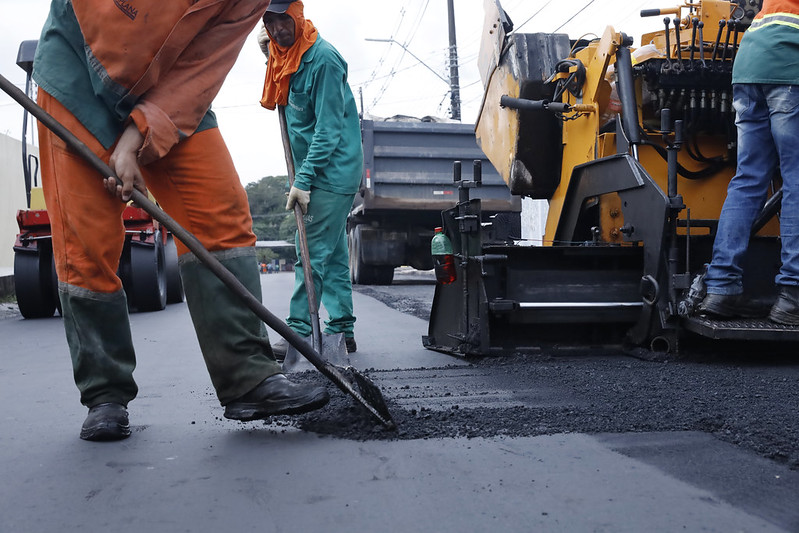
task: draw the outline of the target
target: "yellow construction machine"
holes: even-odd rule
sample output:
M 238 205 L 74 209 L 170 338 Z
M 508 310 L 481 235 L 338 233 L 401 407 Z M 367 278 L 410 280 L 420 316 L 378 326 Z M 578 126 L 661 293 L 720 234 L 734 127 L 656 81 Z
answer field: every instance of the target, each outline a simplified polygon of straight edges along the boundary
M 548 201 L 546 222 L 539 239 L 502 241 L 491 238 L 499 229 L 480 222 L 480 200 L 470 199 L 469 190 L 480 185 L 478 166 L 473 179 L 462 178 L 456 163 L 455 180 L 461 184 L 458 205 L 442 213 L 444 231 L 451 241 L 457 269 L 454 283 L 437 284 L 425 347 L 464 356 L 508 353 L 549 344 L 595 344 L 620 343 L 666 353 L 677 351 L 685 338 L 799 341 L 799 328 L 778 326 L 763 320 L 718 321 L 693 314 L 703 294 L 702 272 L 710 257 L 721 206 L 736 165 L 736 131 L 732 106 L 731 71 L 740 38 L 760 8 L 760 0 L 695 0 L 664 9 L 645 9 L 640 15 L 662 17 L 663 30 L 644 35 L 636 48 L 629 36 L 609 26 L 597 37 L 572 40 L 565 34 L 517 33 L 498 0 L 486 0 L 486 20 L 479 63 L 485 91 L 476 131 L 477 142 L 508 185 L 513 194 Z M 745 265 L 744 290 L 764 307 L 775 300 L 774 279 L 780 264 L 779 221 L 780 183 L 779 176 L 756 224 Z

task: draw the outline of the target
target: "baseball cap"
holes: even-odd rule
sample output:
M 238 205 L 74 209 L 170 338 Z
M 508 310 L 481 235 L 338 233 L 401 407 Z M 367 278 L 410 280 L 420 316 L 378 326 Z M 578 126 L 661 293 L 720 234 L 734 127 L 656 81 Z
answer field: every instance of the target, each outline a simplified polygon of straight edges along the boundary
M 266 11 L 274 13 L 283 13 L 287 10 L 289 6 L 294 0 L 272 0 Z

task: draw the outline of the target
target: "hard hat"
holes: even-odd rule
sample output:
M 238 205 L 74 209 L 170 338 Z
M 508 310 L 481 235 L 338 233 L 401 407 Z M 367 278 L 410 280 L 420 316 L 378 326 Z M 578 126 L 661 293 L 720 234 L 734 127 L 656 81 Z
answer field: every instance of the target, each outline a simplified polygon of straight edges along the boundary
M 294 0 L 272 0 L 266 11 L 274 13 L 283 13 L 287 10 L 289 6 Z

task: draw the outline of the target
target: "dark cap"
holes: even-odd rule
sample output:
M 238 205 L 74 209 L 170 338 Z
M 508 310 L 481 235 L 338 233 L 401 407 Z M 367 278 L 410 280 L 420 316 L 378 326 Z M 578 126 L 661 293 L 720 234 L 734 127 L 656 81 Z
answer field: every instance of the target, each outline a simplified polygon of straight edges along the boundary
M 287 10 L 289 6 L 294 0 L 272 0 L 266 11 L 266 12 L 277 13 L 283 13 Z

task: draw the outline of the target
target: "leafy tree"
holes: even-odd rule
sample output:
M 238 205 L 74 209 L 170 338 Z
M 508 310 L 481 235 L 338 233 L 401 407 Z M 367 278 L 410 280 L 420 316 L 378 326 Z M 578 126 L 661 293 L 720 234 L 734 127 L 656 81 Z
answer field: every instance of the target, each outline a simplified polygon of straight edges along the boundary
M 285 210 L 287 183 L 287 176 L 267 176 L 256 182 L 247 184 L 245 188 L 253 220 L 253 230 L 258 240 L 265 241 L 273 241 L 280 240 L 293 242 L 296 229 L 296 224 L 293 213 Z M 284 259 L 290 263 L 294 262 L 296 258 L 294 246 L 285 248 L 267 249 L 258 248 L 257 253 L 258 261 L 270 262 L 275 259 Z
M 253 219 L 253 230 L 259 240 L 291 240 L 293 236 L 293 231 L 287 232 L 283 230 L 286 224 L 294 224 L 293 214 L 285 210 L 287 176 L 267 176 L 258 181 L 246 185 L 245 189 L 247 193 L 250 209 Z

